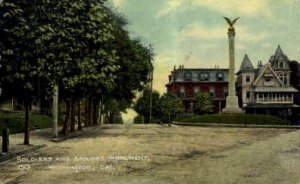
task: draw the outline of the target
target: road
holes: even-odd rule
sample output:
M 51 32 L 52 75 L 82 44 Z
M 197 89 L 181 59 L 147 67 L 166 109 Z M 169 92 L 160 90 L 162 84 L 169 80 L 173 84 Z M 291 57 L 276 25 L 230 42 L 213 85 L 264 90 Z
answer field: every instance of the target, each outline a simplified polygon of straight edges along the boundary
M 30 170 L 22 173 L 19 168 L 20 164 L 16 159 L 0 164 L 0 183 L 79 183 L 144 184 L 160 183 L 197 184 L 267 184 L 300 184 L 300 131 L 277 129 L 210 128 L 194 127 L 184 127 L 174 126 L 170 128 L 157 126 L 136 126 L 132 127 L 110 126 L 88 132 L 85 136 L 60 143 L 53 143 L 48 141 L 44 133 L 33 135 L 32 139 L 35 144 L 47 143 L 48 147 L 25 156 L 28 159 L 43 157 L 53 158 L 70 158 L 70 160 L 30 162 Z M 128 161 L 122 160 L 117 161 L 112 159 L 112 155 L 122 155 L 126 158 L 131 155 L 145 156 L 145 159 Z M 73 166 L 90 166 L 82 170 L 74 170 Z M 88 159 L 79 161 L 73 159 L 84 156 Z M 100 155 L 105 159 L 90 160 Z M 13 140 L 21 139 L 21 135 L 16 135 Z

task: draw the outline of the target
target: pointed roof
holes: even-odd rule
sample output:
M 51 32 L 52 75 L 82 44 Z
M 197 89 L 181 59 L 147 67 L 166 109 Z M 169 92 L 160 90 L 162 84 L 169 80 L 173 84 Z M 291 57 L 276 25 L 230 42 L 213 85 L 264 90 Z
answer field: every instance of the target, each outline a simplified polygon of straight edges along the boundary
M 278 76 L 272 68 L 270 63 L 265 64 L 260 70 L 259 69 L 258 76 L 255 80 L 253 84 L 255 87 L 257 83 L 264 74 L 265 73 L 267 69 L 269 69 L 273 75 L 277 80 L 280 84 L 282 87 L 283 85 L 283 84 L 281 80 L 280 80 Z
M 246 53 L 240 67 L 240 71 L 243 70 L 253 70 L 254 68 L 247 54 Z
M 288 57 L 284 54 L 279 44 L 275 52 L 275 54 L 271 56 L 269 61 L 274 69 L 277 70 L 277 69 L 281 69 L 283 68 L 279 68 L 278 65 L 278 61 L 289 62 L 289 61 Z M 283 69 L 289 69 L 289 64 L 285 64 L 285 68 Z
M 284 54 L 279 44 L 278 46 L 275 53 L 275 57 L 279 57 L 284 55 Z

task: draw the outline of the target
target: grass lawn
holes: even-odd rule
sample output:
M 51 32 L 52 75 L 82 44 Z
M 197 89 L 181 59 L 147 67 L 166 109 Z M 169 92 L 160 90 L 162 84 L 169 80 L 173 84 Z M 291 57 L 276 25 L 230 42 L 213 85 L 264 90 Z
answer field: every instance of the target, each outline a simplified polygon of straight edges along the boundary
M 178 122 L 200 123 L 206 123 L 235 124 L 243 124 L 262 125 L 289 125 L 289 122 L 285 120 L 280 119 L 276 117 L 267 115 L 263 115 L 243 114 L 207 114 L 209 115 L 194 116 L 186 118 L 179 119 Z
M 4 129 L 2 128 L 8 128 L 10 129 L 10 133 L 13 133 L 22 132 L 24 127 L 24 112 L 1 112 L 0 110 L 0 130 Z M 31 128 L 33 129 L 34 127 L 42 129 L 46 128 L 50 128 L 52 125 L 52 121 L 50 117 L 45 115 L 35 114 L 37 113 L 31 113 Z M 0 136 L 1 135 L 1 131 L 0 132 Z

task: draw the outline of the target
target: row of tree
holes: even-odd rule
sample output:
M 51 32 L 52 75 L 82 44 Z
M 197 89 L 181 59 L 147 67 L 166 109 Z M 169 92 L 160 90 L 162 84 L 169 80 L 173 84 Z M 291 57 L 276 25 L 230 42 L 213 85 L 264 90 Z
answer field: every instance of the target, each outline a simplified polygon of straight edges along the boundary
M 152 60 L 153 56 L 151 48 L 144 45 L 140 40 L 131 38 L 125 27 L 127 23 L 125 19 L 106 6 L 104 0 L 78 0 L 74 1 L 66 0 L 41 0 L 37 1 L 21 0 L 2 0 L 0 4 L 0 71 L 1 87 L 5 93 L 23 102 L 25 113 L 25 131 L 24 144 L 29 144 L 29 116 L 30 104 L 34 100 L 46 99 L 51 102 L 54 87 L 59 86 L 59 97 L 66 102 L 66 113 L 63 127 L 61 133 L 65 134 L 75 130 L 75 117 L 77 113 L 78 128 L 81 129 L 81 103 L 85 103 L 85 127 L 99 123 L 99 116 L 104 108 L 108 113 L 111 103 L 116 102 L 119 111 L 123 111 L 130 106 L 135 96 L 136 91 L 143 90 L 149 80 L 148 75 L 153 69 Z
M 176 94 L 170 93 L 166 93 L 160 96 L 159 92 L 155 91 L 152 92 L 152 97 L 150 98 L 151 93 L 149 90 L 145 90 L 141 96 L 139 97 L 134 106 L 134 110 L 140 115 L 135 118 L 134 123 L 150 123 L 150 108 L 152 111 L 152 119 L 151 123 L 159 123 L 161 122 L 166 123 L 170 123 L 182 113 L 185 111 L 185 108 L 182 100 Z M 198 94 L 197 92 L 193 110 L 195 114 L 201 114 L 212 113 L 214 108 L 213 103 L 211 96 L 207 93 L 203 93 L 199 92 Z M 152 107 L 150 107 L 150 101 L 152 98 L 152 102 Z

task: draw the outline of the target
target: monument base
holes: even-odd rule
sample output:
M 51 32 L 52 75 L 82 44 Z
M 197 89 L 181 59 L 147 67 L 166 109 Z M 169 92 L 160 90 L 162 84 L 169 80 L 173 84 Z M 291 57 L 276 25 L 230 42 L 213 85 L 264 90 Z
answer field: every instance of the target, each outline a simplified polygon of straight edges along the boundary
M 239 107 L 238 102 L 238 97 L 236 96 L 227 96 L 226 101 L 226 106 L 223 110 L 222 113 L 244 113 L 242 109 Z

